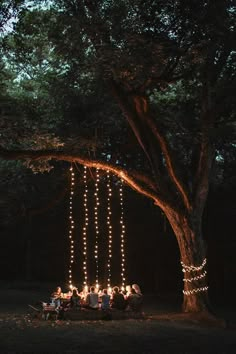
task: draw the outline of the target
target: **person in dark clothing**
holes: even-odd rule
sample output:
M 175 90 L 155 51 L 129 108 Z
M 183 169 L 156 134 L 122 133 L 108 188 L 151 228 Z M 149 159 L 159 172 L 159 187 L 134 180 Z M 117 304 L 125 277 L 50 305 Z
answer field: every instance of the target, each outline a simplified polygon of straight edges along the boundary
M 143 296 L 137 293 L 136 292 L 132 287 L 131 292 L 127 299 L 129 309 L 132 311 L 136 312 L 140 312 L 142 307 L 143 300 Z
M 73 308 L 77 307 L 77 308 L 81 306 L 81 298 L 79 294 L 78 293 L 77 289 L 73 289 L 72 295 L 70 299 L 70 304 L 71 308 Z
M 111 307 L 115 309 L 121 310 L 125 310 L 126 306 L 126 302 L 123 294 L 119 292 L 119 288 L 118 287 L 114 287 L 113 292 L 113 294 L 111 302 Z

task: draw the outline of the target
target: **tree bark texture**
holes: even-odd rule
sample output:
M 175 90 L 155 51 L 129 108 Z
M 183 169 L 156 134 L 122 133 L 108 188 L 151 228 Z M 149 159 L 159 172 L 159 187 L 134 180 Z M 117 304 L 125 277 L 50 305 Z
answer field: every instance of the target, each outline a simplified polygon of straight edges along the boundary
M 172 211 L 167 211 L 166 215 L 176 236 L 180 252 L 184 283 L 183 292 L 183 303 L 182 308 L 184 312 L 199 312 L 208 310 L 209 305 L 208 303 L 207 280 L 207 271 L 206 250 L 201 231 L 201 215 L 194 216 L 190 215 L 186 217 L 178 214 Z M 185 269 L 183 265 L 188 266 Z M 197 269 L 193 268 L 197 266 Z

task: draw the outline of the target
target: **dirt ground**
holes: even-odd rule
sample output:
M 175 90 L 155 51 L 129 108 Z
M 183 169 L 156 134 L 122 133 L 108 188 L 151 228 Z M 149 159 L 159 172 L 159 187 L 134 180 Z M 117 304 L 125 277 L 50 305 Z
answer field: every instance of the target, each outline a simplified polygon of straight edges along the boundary
M 218 315 L 226 318 L 227 322 L 201 321 L 195 316 L 190 316 L 180 313 L 180 303 L 167 298 L 162 298 L 149 295 L 144 296 L 144 312 L 146 316 L 145 320 L 80 321 L 48 321 L 33 319 L 27 304 L 34 304 L 41 300 L 46 301 L 49 292 L 36 289 L 9 289 L 1 287 L 0 294 L 0 354 L 27 353 L 48 353 L 87 354 L 94 353 L 155 354 L 167 354 L 171 353 L 180 354 L 194 353 L 199 354 L 232 354 L 236 353 L 236 314 L 236 309 L 218 309 Z

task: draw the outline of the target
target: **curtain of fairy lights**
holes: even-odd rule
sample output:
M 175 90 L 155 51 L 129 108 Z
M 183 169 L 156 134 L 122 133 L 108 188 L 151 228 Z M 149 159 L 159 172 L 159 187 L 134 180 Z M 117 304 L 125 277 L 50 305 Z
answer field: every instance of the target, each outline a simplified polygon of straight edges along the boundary
M 97 167 L 96 172 L 95 191 L 94 195 L 95 195 L 94 217 L 95 229 L 95 239 L 94 254 L 96 270 L 95 280 L 96 284 L 96 287 L 99 288 L 99 264 L 98 260 L 99 252 L 99 225 L 98 218 L 99 200 L 99 184 L 100 178 L 99 174 L 99 170 Z
M 87 168 L 88 167 L 84 166 L 84 172 L 83 176 L 84 184 L 84 211 L 85 217 L 83 229 L 83 265 L 84 283 L 83 281 L 84 287 L 87 287 L 88 278 L 87 267 L 87 238 L 88 220 L 89 222 L 88 213 L 88 194 L 87 175 Z
M 107 274 L 107 287 L 111 290 L 112 266 L 112 248 L 113 238 L 112 221 L 111 223 L 112 216 L 111 203 L 112 191 L 110 171 L 107 169 L 107 214 L 108 244 Z M 88 171 L 86 166 L 84 166 L 83 180 L 84 182 L 84 215 L 83 238 L 83 271 L 84 279 L 83 284 L 86 289 L 88 286 L 88 263 L 87 240 L 88 226 L 89 222 L 88 203 L 88 194 L 87 173 Z M 68 270 L 69 274 L 69 286 L 73 288 L 73 278 L 72 269 L 74 261 L 74 230 L 75 226 L 73 216 L 73 202 L 75 182 L 75 175 L 73 166 L 70 167 L 70 185 L 69 218 L 70 225 L 69 230 L 70 254 L 70 258 Z M 125 288 L 126 278 L 125 242 L 124 204 L 123 186 L 125 182 L 121 178 L 119 185 L 120 216 L 120 243 L 121 265 L 120 263 L 122 287 Z M 99 186 L 100 180 L 99 169 L 96 169 L 95 196 L 94 217 L 95 229 L 96 233 L 95 238 L 94 255 L 96 270 L 96 287 L 99 288 L 99 237 L 100 233 L 98 212 L 100 203 L 99 194 Z
M 111 198 L 112 194 L 111 181 L 110 173 L 107 169 L 107 217 L 108 237 L 108 252 L 107 271 L 108 272 L 107 279 L 107 287 L 110 288 L 111 286 L 111 268 L 112 250 L 112 233 L 111 214 L 112 214 L 111 209 Z
M 126 271 L 125 266 L 125 233 L 124 214 L 124 207 L 123 188 L 123 179 L 121 179 L 120 182 L 119 192 L 120 200 L 120 211 L 121 209 L 120 220 L 121 231 L 120 235 L 121 249 L 121 273 L 122 287 L 124 290 L 126 281 L 125 274 Z
M 72 287 L 72 265 L 74 261 L 74 246 L 73 233 L 74 229 L 73 210 L 73 200 L 75 180 L 73 166 L 71 166 L 70 171 L 70 193 L 69 212 L 69 219 L 70 225 L 69 232 L 70 252 L 70 257 L 68 273 L 69 272 L 68 278 L 69 276 L 69 286 Z

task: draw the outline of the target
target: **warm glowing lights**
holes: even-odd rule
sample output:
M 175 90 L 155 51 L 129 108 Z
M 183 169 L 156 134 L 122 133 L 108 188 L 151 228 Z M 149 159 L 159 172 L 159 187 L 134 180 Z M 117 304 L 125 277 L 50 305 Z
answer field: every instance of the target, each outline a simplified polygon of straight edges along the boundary
M 203 269 L 206 264 L 207 261 L 206 258 L 205 258 L 200 266 L 196 266 L 192 265 L 189 266 L 185 265 L 181 260 L 182 270 L 184 272 L 199 271 Z
M 72 265 L 74 261 L 74 246 L 73 233 L 74 229 L 73 210 L 73 205 L 74 185 L 74 179 L 75 181 L 73 166 L 71 166 L 70 171 L 70 186 L 71 184 L 70 193 L 69 212 L 69 218 L 70 226 L 69 233 L 70 253 L 70 258 L 68 274 L 69 281 L 69 285 L 71 288 L 72 284 Z
M 111 179 L 109 169 L 107 172 L 107 218 L 108 238 L 108 257 L 107 266 L 108 270 L 107 283 L 107 287 L 110 288 L 111 286 L 111 268 L 112 250 L 112 233 L 111 214 L 112 216 L 111 207 L 111 200 L 112 192 L 111 183 Z
M 191 282 L 199 280 L 205 277 L 207 273 L 206 269 L 202 274 L 199 275 L 192 278 L 184 278 L 183 280 L 184 282 L 188 282 L 192 283 Z
M 121 271 L 122 287 L 125 288 L 125 280 L 126 282 L 125 273 L 125 251 L 124 247 L 125 241 L 125 234 L 124 215 L 124 210 L 123 191 L 123 179 L 121 179 L 120 182 L 119 192 L 120 200 L 120 206 L 121 214 L 120 218 L 121 230 L 120 238 L 121 244 Z
M 84 286 L 87 286 L 88 279 L 87 266 L 87 231 L 89 218 L 88 217 L 88 194 L 87 175 L 87 168 L 88 167 L 84 166 L 84 172 L 83 176 L 84 184 L 84 210 L 85 218 L 83 230 L 83 256 L 84 262 L 83 260 L 83 265 L 84 283 L 83 281 Z
M 186 291 L 184 289 L 183 292 L 185 295 L 191 295 L 195 293 L 202 292 L 204 292 L 208 290 L 208 286 L 206 286 L 204 287 L 194 288 L 194 289 Z
M 186 278 L 186 277 L 182 280 L 187 284 L 192 285 L 192 283 L 200 280 L 206 277 L 207 273 L 206 269 L 205 271 L 204 268 L 205 266 L 207 261 L 206 258 L 205 258 L 200 266 L 196 266 L 192 265 L 189 266 L 185 265 L 181 260 L 182 269 L 183 273 L 197 272 L 201 272 L 200 274 L 192 276 L 191 278 Z M 208 286 L 203 286 L 199 287 L 196 287 L 192 289 L 188 290 L 183 290 L 183 294 L 186 295 L 190 295 L 201 292 L 204 292 L 208 290 Z
M 87 293 L 88 291 L 88 286 L 86 284 L 84 287 L 84 292 Z
M 88 266 L 91 266 L 89 260 L 91 249 L 88 244 L 88 232 L 90 232 L 89 223 L 90 218 L 88 205 L 89 205 L 88 197 L 89 193 L 88 186 L 88 168 L 84 165 L 83 178 L 83 186 L 84 191 L 81 195 L 83 199 L 84 213 L 84 222 L 82 226 L 82 234 L 81 247 L 82 255 L 81 259 L 82 263 L 83 289 L 84 293 L 88 291 Z M 100 186 L 103 179 L 100 175 L 100 170 L 96 167 L 96 173 L 94 193 L 94 239 L 92 252 L 95 266 L 95 286 L 98 292 L 100 288 L 99 281 L 99 269 L 101 254 L 99 243 L 103 242 L 103 237 L 100 237 L 100 215 L 104 215 L 99 212 L 100 200 Z M 109 293 L 113 291 L 111 285 L 112 281 L 112 267 L 115 265 L 112 260 L 113 256 L 113 241 L 112 210 L 112 189 L 111 176 L 108 169 L 106 172 L 106 187 L 107 200 L 105 212 L 106 214 L 105 219 L 107 231 L 106 241 L 107 245 L 107 252 L 105 256 L 107 260 L 107 270 L 106 274 L 107 278 L 107 288 Z M 116 221 L 120 224 L 117 230 L 117 236 L 119 236 L 120 248 L 120 256 L 116 255 L 114 262 L 118 262 L 118 267 L 120 263 L 120 271 L 121 281 L 120 288 L 124 291 L 126 280 L 125 239 L 124 208 L 123 191 L 123 179 L 122 179 L 116 183 L 119 189 L 120 218 Z M 69 221 L 69 230 L 68 235 L 70 247 L 70 257 L 68 269 L 69 288 L 73 290 L 73 265 L 76 252 L 74 238 L 75 226 L 76 224 L 73 218 L 73 209 L 75 182 L 75 174 L 72 165 L 70 171 L 70 178 Z
M 96 288 L 99 288 L 99 284 L 98 286 L 99 280 L 99 265 L 98 261 L 99 247 L 98 248 L 99 242 L 99 231 L 98 214 L 99 204 L 100 206 L 99 197 L 99 184 L 100 178 L 99 174 L 99 170 L 97 167 L 96 172 L 95 191 L 94 196 L 95 194 L 95 198 L 94 217 L 95 231 L 96 235 L 95 236 L 95 242 L 94 255 L 96 267 L 96 274 L 95 276 Z

